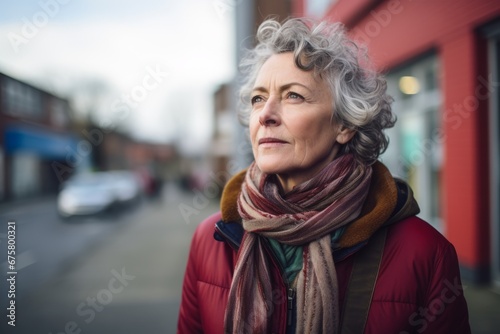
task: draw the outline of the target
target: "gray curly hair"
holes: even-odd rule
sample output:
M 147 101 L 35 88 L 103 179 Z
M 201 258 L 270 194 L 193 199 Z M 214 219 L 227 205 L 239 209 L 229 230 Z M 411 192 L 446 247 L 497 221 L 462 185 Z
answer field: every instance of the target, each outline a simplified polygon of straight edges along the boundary
M 392 98 L 386 94 L 386 81 L 379 73 L 368 68 L 366 52 L 347 37 L 344 26 L 339 23 L 322 22 L 318 24 L 305 19 L 289 19 L 282 24 L 273 19 L 265 20 L 259 27 L 256 36 L 258 44 L 249 51 L 239 66 L 246 78 L 240 91 L 242 105 L 240 109 L 240 122 L 247 126 L 251 108 L 251 93 L 261 66 L 273 55 L 288 52 L 293 52 L 296 66 L 305 71 L 314 71 L 314 74 L 327 81 L 330 86 L 333 100 L 332 113 L 332 121 L 356 131 L 354 137 L 342 147 L 340 154 L 352 153 L 357 160 L 366 165 L 372 165 L 387 148 L 389 141 L 383 130 L 394 125 L 396 118 L 391 110 Z

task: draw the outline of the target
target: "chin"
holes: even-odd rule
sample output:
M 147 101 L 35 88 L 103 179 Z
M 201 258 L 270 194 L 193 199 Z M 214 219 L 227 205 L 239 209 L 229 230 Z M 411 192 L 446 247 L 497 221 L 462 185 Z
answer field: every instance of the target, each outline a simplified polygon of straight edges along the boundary
M 280 161 L 280 163 L 273 161 L 274 162 L 268 161 L 257 161 L 257 165 L 261 171 L 267 174 L 279 174 L 283 173 L 287 170 L 286 166 L 283 165 L 283 161 Z

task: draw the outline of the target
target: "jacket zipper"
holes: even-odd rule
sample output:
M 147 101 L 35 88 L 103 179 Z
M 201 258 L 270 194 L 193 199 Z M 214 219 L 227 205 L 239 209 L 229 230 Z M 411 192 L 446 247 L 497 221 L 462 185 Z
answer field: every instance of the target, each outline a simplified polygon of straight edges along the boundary
M 288 289 L 287 304 L 288 308 L 287 315 L 287 328 L 288 328 L 294 324 L 292 322 L 293 318 L 293 310 L 295 295 L 295 291 L 293 288 L 289 287 Z

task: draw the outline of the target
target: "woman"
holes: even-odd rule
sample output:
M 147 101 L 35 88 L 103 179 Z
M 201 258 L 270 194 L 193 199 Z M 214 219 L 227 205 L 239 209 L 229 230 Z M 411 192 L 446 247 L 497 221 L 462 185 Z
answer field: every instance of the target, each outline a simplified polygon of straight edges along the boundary
M 382 130 L 393 126 L 395 120 L 390 107 L 391 99 L 386 94 L 386 83 L 378 74 L 368 69 L 360 51 L 338 24 L 310 25 L 301 19 L 290 19 L 282 25 L 272 20 L 264 21 L 257 31 L 258 43 L 242 64 L 248 79 L 241 92 L 245 106 L 243 119 L 248 123 L 255 162 L 228 182 L 221 198 L 221 212 L 207 219 L 198 227 L 193 239 L 185 275 L 178 327 L 180 333 L 469 333 L 467 306 L 463 295 L 455 250 L 447 240 L 429 225 L 415 216 L 420 211 L 406 183 L 392 177 L 384 165 L 376 160 L 389 144 Z

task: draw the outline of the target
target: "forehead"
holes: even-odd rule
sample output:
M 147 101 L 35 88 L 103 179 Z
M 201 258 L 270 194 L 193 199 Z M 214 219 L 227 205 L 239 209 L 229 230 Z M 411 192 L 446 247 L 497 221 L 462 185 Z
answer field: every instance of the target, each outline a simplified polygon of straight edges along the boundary
M 316 85 L 324 83 L 320 79 L 315 76 L 313 71 L 304 71 L 297 67 L 295 63 L 293 53 L 289 52 L 272 55 L 261 67 L 257 76 L 256 81 L 254 86 L 261 86 L 272 81 L 279 84 L 286 84 L 290 82 L 297 82 L 309 85 Z

